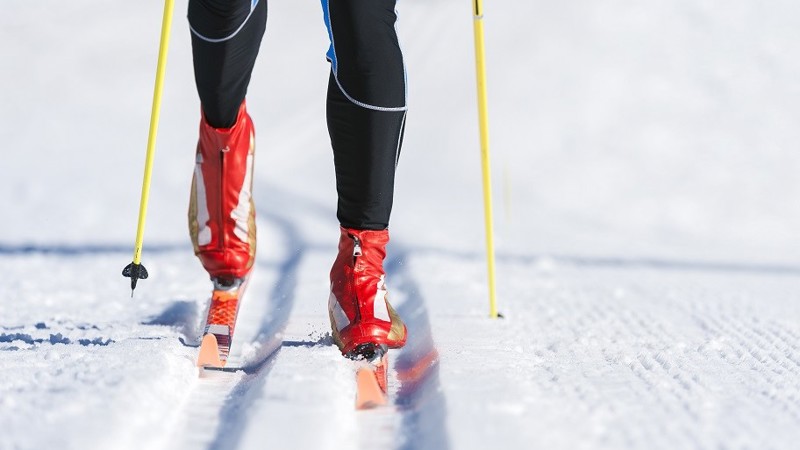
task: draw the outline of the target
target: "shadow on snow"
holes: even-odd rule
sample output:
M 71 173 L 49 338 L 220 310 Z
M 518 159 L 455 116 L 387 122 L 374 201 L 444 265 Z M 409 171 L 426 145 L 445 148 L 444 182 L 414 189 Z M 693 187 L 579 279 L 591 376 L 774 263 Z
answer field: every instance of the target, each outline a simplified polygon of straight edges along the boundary
M 124 253 L 128 253 L 133 254 L 133 245 L 105 244 L 10 244 L 0 243 L 0 256 L 13 255 L 28 255 L 37 254 L 63 256 L 75 256 L 101 254 Z M 192 247 L 187 244 L 155 244 L 153 245 L 146 245 L 145 249 L 148 254 L 161 254 L 175 252 L 185 252 Z
M 396 405 L 402 417 L 400 435 L 401 449 L 445 449 L 450 447 L 449 436 L 446 425 L 446 400 L 440 388 L 439 371 L 439 357 L 433 339 L 424 299 L 418 286 L 404 264 L 408 254 L 401 245 L 393 245 L 395 256 L 388 260 L 385 267 L 390 286 L 390 297 L 392 292 L 401 293 L 405 300 L 397 305 L 397 311 L 404 320 L 408 328 L 408 341 L 396 358 L 394 366 L 400 386 L 397 392 Z
M 184 337 L 178 338 L 184 346 L 199 347 L 199 340 L 201 332 L 199 325 L 199 309 L 196 301 L 177 300 L 169 304 L 169 305 L 163 312 L 147 321 L 141 323 L 144 325 L 150 325 L 174 327 Z
M 545 261 L 551 261 L 581 267 L 616 269 L 647 269 L 677 271 L 734 273 L 764 275 L 800 276 L 800 265 L 786 264 L 729 262 L 730 261 L 712 261 L 669 259 L 649 257 L 586 256 L 563 254 L 537 254 L 523 255 L 498 252 L 495 259 L 500 263 L 512 263 L 530 265 Z M 470 260 L 481 261 L 485 259 L 485 253 L 480 252 L 462 251 L 432 247 L 409 247 L 416 257 L 429 254 L 463 260 Z

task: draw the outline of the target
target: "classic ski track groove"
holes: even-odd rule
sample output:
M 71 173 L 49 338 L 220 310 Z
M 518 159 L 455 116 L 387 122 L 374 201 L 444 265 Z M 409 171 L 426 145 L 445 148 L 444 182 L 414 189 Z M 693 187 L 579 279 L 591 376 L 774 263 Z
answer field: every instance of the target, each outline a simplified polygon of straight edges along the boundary
M 412 276 L 407 269 L 408 253 L 401 249 L 385 263 L 394 295 L 402 294 L 407 299 L 396 306 L 409 327 L 409 342 L 404 349 L 390 351 L 389 394 L 389 405 L 376 409 L 377 416 L 369 416 L 370 412 L 350 410 L 361 437 L 358 442 L 358 448 L 371 448 L 379 441 L 392 442 L 395 448 L 414 448 L 423 443 L 437 442 L 437 448 L 450 448 L 446 423 L 446 409 L 438 378 L 438 358 L 434 359 L 414 380 L 399 381 L 396 371 L 398 364 L 413 367 L 419 365 L 420 359 L 435 351 L 424 301 Z M 251 406 L 260 396 L 274 366 L 282 363 L 278 356 L 281 352 L 281 341 L 273 337 L 266 341 L 257 361 L 240 361 L 235 349 L 231 359 L 232 364 L 243 363 L 243 371 L 223 373 L 209 378 L 198 379 L 174 414 L 172 435 L 162 448 L 187 448 L 236 449 L 252 418 Z M 298 276 L 295 272 L 304 256 L 322 251 L 311 247 L 301 239 L 294 226 L 286 219 L 277 215 L 259 211 L 259 223 L 266 221 L 280 229 L 284 239 L 294 249 L 279 266 L 278 286 L 269 293 L 270 299 L 281 298 L 294 302 L 294 286 L 288 286 L 286 280 L 297 280 Z M 279 332 L 286 327 L 290 319 L 289 308 L 280 308 L 276 301 L 266 310 L 255 342 Z M 252 285 L 244 297 L 244 302 L 263 301 Z M 276 309 L 284 309 L 277 324 L 273 317 Z M 339 371 L 341 377 L 351 377 L 355 372 Z M 256 265 L 254 279 L 265 269 Z M 377 437 L 388 432 L 387 427 L 393 428 L 392 436 Z M 390 416 L 398 417 L 397 425 L 391 426 Z M 240 314 L 238 331 L 247 317 Z M 342 382 L 355 383 L 349 380 L 331 380 L 332 385 Z M 242 342 L 234 337 L 235 346 L 240 347 Z
M 286 326 L 294 299 L 292 295 L 279 295 L 287 286 L 285 280 L 293 279 L 303 251 L 289 254 L 279 266 L 279 277 L 267 300 L 272 307 L 264 310 L 259 329 L 252 342 L 263 345 L 254 360 L 241 361 L 238 350 L 228 362 L 240 366 L 242 370 L 235 372 L 209 373 L 207 377 L 197 379 L 175 415 L 178 419 L 170 439 L 162 448 L 194 448 L 223 449 L 234 448 L 247 422 L 248 408 L 258 394 L 258 388 L 264 384 L 281 348 L 280 338 L 274 337 Z M 251 285 L 243 300 L 248 303 L 263 300 L 258 298 L 259 292 Z M 272 220 L 285 234 L 291 234 L 280 220 Z M 242 322 L 249 321 L 247 316 L 239 315 L 237 329 L 241 332 Z M 254 277 L 258 277 L 263 270 L 256 264 Z M 234 338 L 235 345 L 241 349 L 241 341 Z M 281 297 L 281 305 L 270 300 Z M 208 433 L 196 433 L 205 429 Z M 263 214 L 267 219 L 272 216 Z M 279 315 L 276 310 L 283 310 Z M 260 217 L 259 224 L 264 223 Z
M 353 406 L 353 398 L 348 398 L 346 416 L 350 415 L 349 426 L 355 426 L 358 431 L 360 448 L 374 448 L 376 441 L 384 441 L 385 437 L 375 438 L 389 433 L 388 438 L 394 448 L 417 448 L 423 445 L 445 449 L 450 447 L 445 397 L 440 384 L 438 356 L 429 361 L 431 355 L 438 354 L 433 338 L 426 300 L 422 295 L 422 290 L 409 269 L 411 255 L 416 254 L 405 246 L 402 239 L 393 235 L 390 256 L 385 262 L 391 301 L 409 328 L 409 340 L 403 349 L 390 351 L 389 390 L 389 405 L 372 412 L 357 412 Z M 270 184 L 261 187 L 260 191 L 271 191 L 274 199 L 279 197 L 302 219 L 302 223 L 309 221 L 330 222 L 331 210 L 314 200 Z M 350 367 L 342 366 L 345 370 L 336 370 L 336 380 L 330 380 L 332 385 L 345 385 L 354 387 L 355 373 Z M 270 221 L 282 223 L 281 227 L 287 235 L 293 233 L 296 240 L 300 237 L 296 223 L 282 215 L 269 215 Z M 309 257 L 324 257 L 326 270 L 333 255 L 329 253 L 333 247 L 303 246 Z M 407 368 L 417 368 L 413 373 L 416 378 L 404 380 L 400 373 Z M 272 205 L 275 211 L 281 211 L 280 205 Z M 399 426 L 391 424 L 393 417 L 399 422 Z M 327 329 L 327 315 L 324 319 Z M 260 212 L 262 218 L 268 216 Z
M 422 295 L 422 288 L 408 269 L 412 253 L 401 244 L 394 243 L 394 255 L 386 262 L 386 270 L 391 283 L 390 288 L 405 296 L 406 300 L 396 306 L 399 314 L 404 318 L 409 329 L 409 340 L 403 349 L 390 354 L 391 369 L 389 373 L 390 395 L 393 382 L 398 387 L 394 400 L 399 409 L 398 413 L 402 418 L 401 428 L 397 431 L 395 441 L 403 443 L 398 447 L 403 449 L 428 448 L 446 449 L 451 447 L 447 422 L 447 409 L 446 400 L 439 378 L 439 359 L 429 319 L 426 299 Z M 424 366 L 415 379 L 406 379 L 406 374 L 414 371 L 404 368 Z M 397 378 L 405 379 L 398 382 Z

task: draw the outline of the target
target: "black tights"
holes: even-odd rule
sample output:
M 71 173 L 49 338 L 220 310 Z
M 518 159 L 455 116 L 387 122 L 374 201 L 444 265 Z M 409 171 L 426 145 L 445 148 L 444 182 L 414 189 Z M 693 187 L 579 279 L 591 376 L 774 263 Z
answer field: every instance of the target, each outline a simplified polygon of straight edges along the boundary
M 378 230 L 387 228 L 392 206 L 395 170 L 402 142 L 406 111 L 406 90 L 403 60 L 394 26 L 396 0 L 322 0 L 325 21 L 332 43 L 327 55 L 332 67 L 329 79 L 326 114 L 329 133 L 334 154 L 338 200 L 337 217 L 343 227 Z M 195 78 L 204 114 L 208 123 L 215 127 L 226 128 L 234 125 L 239 105 L 244 99 L 266 25 L 267 13 L 267 0 L 190 0 L 188 16 L 191 29 Z

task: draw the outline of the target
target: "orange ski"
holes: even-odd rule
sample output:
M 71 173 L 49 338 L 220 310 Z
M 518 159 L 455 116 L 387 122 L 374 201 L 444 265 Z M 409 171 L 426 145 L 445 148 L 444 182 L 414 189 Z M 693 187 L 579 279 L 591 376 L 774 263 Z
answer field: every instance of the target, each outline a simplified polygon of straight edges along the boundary
M 203 337 L 197 362 L 197 366 L 203 368 L 223 368 L 227 361 L 231 345 L 240 303 L 247 285 L 248 278 L 234 280 L 230 285 L 222 285 L 216 281 L 215 282 Z
M 359 410 L 370 409 L 388 404 L 388 356 L 384 347 L 366 361 L 357 362 L 358 366 L 356 373 L 357 393 L 356 391 L 355 407 Z

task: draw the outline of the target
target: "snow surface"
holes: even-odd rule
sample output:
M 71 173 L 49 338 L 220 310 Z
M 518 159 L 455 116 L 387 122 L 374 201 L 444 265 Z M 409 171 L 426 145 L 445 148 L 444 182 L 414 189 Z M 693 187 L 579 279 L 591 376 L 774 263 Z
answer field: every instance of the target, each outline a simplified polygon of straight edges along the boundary
M 209 287 L 187 241 L 185 219 L 199 108 L 193 83 L 185 0 L 177 2 L 144 252 L 151 279 L 140 282 L 134 300 L 119 272 L 131 259 L 162 7 L 160 1 L 48 2 L 5 0 L 0 18 L 0 140 L 4 147 L 0 171 L 0 409 L 0 449 L 195 449 L 308 448 L 789 449 L 800 443 L 800 185 L 800 126 L 800 6 L 794 1 L 712 0 L 569 2 L 495 0 L 485 4 L 501 320 L 488 320 L 470 1 L 401 0 L 399 28 L 408 65 L 411 109 L 398 177 L 388 270 L 390 295 L 411 330 L 408 347 L 393 354 L 392 407 L 369 412 L 353 411 L 353 373 L 331 344 L 327 321 L 327 272 L 335 251 L 337 231 L 332 160 L 324 118 L 327 38 L 317 0 L 272 0 L 267 34 L 250 89 L 249 106 L 257 127 L 258 263 L 240 318 L 231 364 L 244 370 L 224 377 L 198 379 L 193 363 Z

